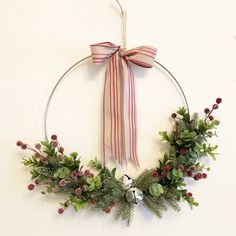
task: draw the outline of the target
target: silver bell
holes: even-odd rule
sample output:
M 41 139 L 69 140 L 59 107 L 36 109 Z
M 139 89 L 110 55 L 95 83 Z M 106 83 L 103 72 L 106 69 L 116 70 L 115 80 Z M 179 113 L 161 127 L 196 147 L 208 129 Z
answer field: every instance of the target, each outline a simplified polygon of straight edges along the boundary
M 133 183 L 133 179 L 127 175 L 125 175 L 127 174 L 123 175 L 122 180 L 122 185 L 125 190 L 127 190 L 132 187 Z
M 137 204 L 136 205 L 140 203 L 143 199 L 143 194 L 142 190 L 139 189 L 135 187 L 133 187 L 129 189 L 126 193 L 126 199 L 129 203 L 133 204 Z

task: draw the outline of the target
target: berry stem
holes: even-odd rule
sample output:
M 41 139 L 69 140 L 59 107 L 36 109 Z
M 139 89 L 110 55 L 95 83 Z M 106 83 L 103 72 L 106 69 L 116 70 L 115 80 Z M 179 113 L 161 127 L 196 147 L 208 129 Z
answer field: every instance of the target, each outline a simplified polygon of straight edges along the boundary
M 27 145 L 27 149 L 34 152 L 39 152 L 30 146 L 31 145 L 26 144 Z
M 214 108 L 212 108 L 210 112 L 206 115 L 205 119 L 205 123 L 206 121 L 212 113 L 214 110 Z

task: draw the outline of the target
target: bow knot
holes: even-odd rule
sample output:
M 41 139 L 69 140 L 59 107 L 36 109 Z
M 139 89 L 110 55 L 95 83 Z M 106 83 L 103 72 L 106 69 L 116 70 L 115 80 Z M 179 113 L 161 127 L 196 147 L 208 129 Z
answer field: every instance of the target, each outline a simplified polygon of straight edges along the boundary
M 129 63 L 132 63 L 145 68 L 152 68 L 156 54 L 156 48 L 148 46 L 142 46 L 127 50 L 122 47 L 109 42 L 105 42 L 92 45 L 91 46 L 92 57 L 93 63 L 100 64 L 108 60 L 109 60 L 106 72 L 103 97 L 102 142 L 103 163 L 105 166 L 107 158 L 114 157 L 121 165 L 125 159 L 126 163 L 130 157 L 136 165 L 139 165 L 136 150 L 136 116 L 135 99 L 134 76 Z
M 120 47 L 119 50 L 119 56 L 125 58 L 123 59 L 127 60 L 126 49 L 122 47 Z

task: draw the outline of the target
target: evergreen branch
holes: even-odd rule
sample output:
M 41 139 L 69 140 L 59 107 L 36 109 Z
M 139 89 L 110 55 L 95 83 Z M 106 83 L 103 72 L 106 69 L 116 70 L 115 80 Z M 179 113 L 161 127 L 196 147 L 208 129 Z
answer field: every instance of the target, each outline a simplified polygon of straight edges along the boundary
M 143 203 L 144 201 L 144 206 L 151 212 L 159 218 L 163 217 L 162 216 L 162 211 L 166 209 L 161 202 L 159 205 L 158 202 L 153 200 L 153 198 L 149 196 L 144 196 Z

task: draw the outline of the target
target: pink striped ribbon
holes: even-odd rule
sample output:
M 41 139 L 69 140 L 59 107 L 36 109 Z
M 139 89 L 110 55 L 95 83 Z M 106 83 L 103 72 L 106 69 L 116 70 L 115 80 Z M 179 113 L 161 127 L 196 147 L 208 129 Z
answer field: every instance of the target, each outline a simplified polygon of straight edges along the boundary
M 100 43 L 91 45 L 92 59 L 94 64 L 99 64 L 104 63 L 107 59 L 109 62 L 106 71 L 103 99 L 102 138 L 102 142 L 103 164 L 105 165 L 109 157 L 113 157 L 121 166 L 125 159 L 126 165 L 129 158 L 137 165 L 139 165 L 136 148 L 136 115 L 135 100 L 134 77 L 129 61 L 141 67 L 152 68 L 156 54 L 156 48 L 148 46 L 141 46 L 128 50 L 109 42 Z

